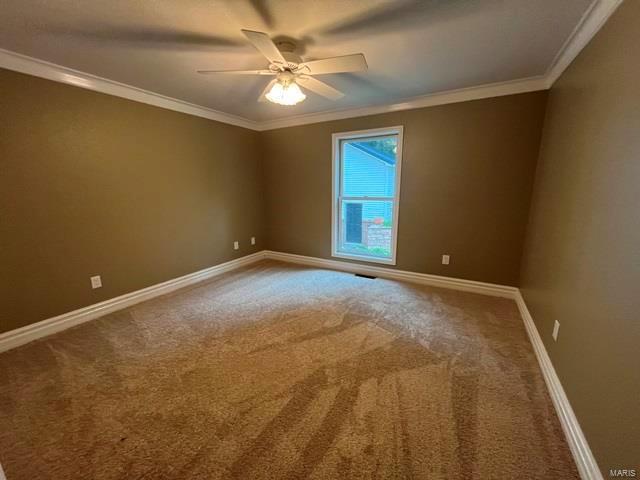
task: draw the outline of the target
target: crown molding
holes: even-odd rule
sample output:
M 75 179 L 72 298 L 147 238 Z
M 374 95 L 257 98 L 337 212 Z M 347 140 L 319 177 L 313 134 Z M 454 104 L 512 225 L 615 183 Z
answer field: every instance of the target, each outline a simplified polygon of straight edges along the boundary
M 43 78 L 179 112 L 258 131 L 264 131 L 302 125 L 372 115 L 488 98 L 549 89 L 564 71 L 601 28 L 623 0 L 594 0 L 560 50 L 544 75 L 441 92 L 410 98 L 388 104 L 321 112 L 263 121 L 256 121 L 208 108 L 55 64 L 0 48 L 0 67 Z
M 543 90 L 547 89 L 545 76 L 527 78 L 439 92 L 431 94 L 409 98 L 396 103 L 373 106 L 300 115 L 280 119 L 263 121 L 258 124 L 258 129 L 262 131 L 321 122 L 380 114 L 468 101 Z
M 0 67 L 11 70 L 110 95 L 116 96 L 170 110 L 246 128 L 256 130 L 256 122 L 237 116 L 218 111 L 125 84 L 24 55 L 0 48 Z
M 624 0 L 595 0 L 584 14 L 576 27 L 563 45 L 551 64 L 545 75 L 546 78 L 547 88 L 551 88 L 555 82 L 578 55 L 598 32 Z

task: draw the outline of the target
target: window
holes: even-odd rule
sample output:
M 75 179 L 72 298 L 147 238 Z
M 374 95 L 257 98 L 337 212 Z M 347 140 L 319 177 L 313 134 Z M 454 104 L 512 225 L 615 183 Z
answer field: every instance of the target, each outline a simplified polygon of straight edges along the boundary
M 355 132 L 333 134 L 333 163 L 332 256 L 388 264 L 395 264 L 398 217 L 398 203 L 400 186 L 403 128 L 396 127 Z

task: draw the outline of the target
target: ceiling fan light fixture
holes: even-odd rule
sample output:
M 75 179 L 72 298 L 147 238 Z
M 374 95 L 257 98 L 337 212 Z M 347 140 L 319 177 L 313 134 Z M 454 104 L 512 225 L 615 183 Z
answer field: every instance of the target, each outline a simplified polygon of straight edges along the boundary
M 273 86 L 269 92 L 265 96 L 267 100 L 276 104 L 289 106 L 297 104 L 305 100 L 306 96 L 301 90 L 295 81 L 291 80 L 283 81 L 278 80 Z
M 269 62 L 268 68 L 249 70 L 197 70 L 199 74 L 207 75 L 214 74 L 261 75 L 276 76 L 276 79 L 269 83 L 261 92 L 258 98 L 259 102 L 269 101 L 276 104 L 288 106 L 295 105 L 305 100 L 306 96 L 301 90 L 298 81 L 302 82 L 304 88 L 322 97 L 335 101 L 344 97 L 344 93 L 313 77 L 314 75 L 359 72 L 366 71 L 368 67 L 364 55 L 359 53 L 327 58 L 305 61 L 294 53 L 296 47 L 294 43 L 285 40 L 275 43 L 266 33 L 243 29 L 242 32 L 253 45 Z

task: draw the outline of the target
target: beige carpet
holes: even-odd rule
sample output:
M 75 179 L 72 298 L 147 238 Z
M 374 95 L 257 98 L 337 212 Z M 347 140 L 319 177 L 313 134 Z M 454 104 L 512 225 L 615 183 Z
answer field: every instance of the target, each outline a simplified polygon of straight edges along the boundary
M 9 480 L 124 479 L 402 478 L 439 479 L 574 479 L 578 476 L 515 304 L 509 300 L 382 280 L 370 280 L 343 273 L 264 262 L 105 317 L 0 355 L 0 459 Z

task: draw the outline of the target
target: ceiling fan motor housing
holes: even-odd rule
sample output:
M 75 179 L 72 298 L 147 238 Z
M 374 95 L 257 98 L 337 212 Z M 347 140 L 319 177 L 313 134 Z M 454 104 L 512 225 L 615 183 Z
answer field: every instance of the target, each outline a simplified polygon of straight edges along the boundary
M 282 50 L 282 54 L 285 59 L 288 63 L 289 68 L 292 70 L 296 68 L 302 61 L 301 57 L 291 52 L 283 51 Z

